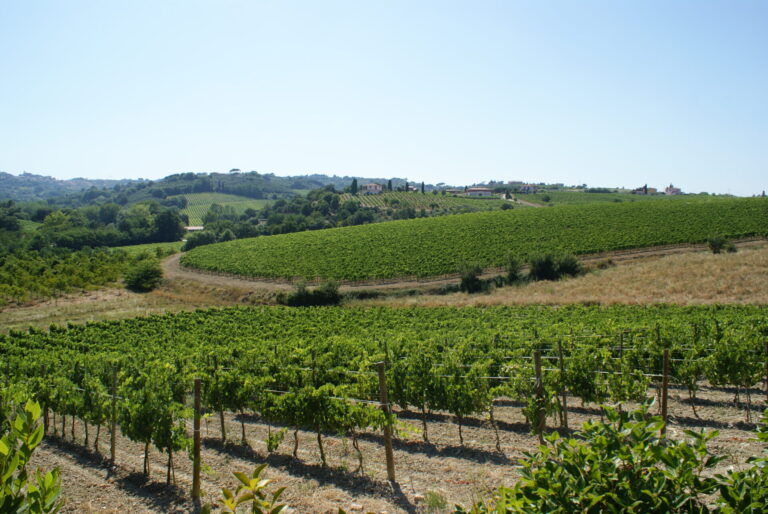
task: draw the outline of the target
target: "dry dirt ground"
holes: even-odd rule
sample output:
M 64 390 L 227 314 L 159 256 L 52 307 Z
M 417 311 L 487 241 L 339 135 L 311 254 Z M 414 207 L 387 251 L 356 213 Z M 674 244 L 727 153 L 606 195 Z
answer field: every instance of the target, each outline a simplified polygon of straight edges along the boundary
M 394 444 L 397 484 L 393 487 L 387 482 L 382 437 L 377 433 L 362 434 L 360 446 L 364 455 L 364 473 L 356 472 L 357 458 L 349 439 L 328 435 L 324 438 L 329 466 L 321 467 L 314 433 L 301 432 L 298 459 L 291 456 L 293 439 L 290 431 L 276 453 L 268 455 L 265 442 L 269 427 L 254 416 L 227 416 L 227 433 L 232 442 L 222 445 L 217 416 L 203 421 L 204 503 L 214 503 L 221 487 L 236 487 L 231 471 L 248 472 L 261 463 L 268 462 L 267 476 L 275 481 L 274 487 L 287 487 L 284 497 L 292 512 L 335 513 L 340 507 L 349 512 L 428 512 L 424 497 L 434 493 L 445 499 L 449 508 L 457 503 L 467 506 L 502 484 L 509 485 L 517 478 L 522 453 L 536 449 L 537 439 L 529 433 L 519 406 L 499 399 L 496 408 L 502 452 L 496 452 L 494 432 L 484 418 L 467 419 L 464 430 L 465 446 L 460 446 L 456 426 L 448 414 L 433 413 L 428 424 L 431 443 L 422 442 L 420 418 L 413 412 L 398 412 L 400 430 Z M 58 465 L 62 472 L 65 512 L 195 512 L 188 495 L 191 486 L 191 462 L 182 452 L 175 455 L 176 485 L 165 486 L 166 457 L 153 449 L 151 453 L 151 477 L 147 479 L 141 475 L 143 447 L 122 437 L 118 437 L 116 469 L 111 472 L 102 456 L 109 453 L 109 439 L 106 429 L 102 433 L 98 452 L 83 447 L 82 425 L 77 421 L 74 444 L 70 435 L 71 422 L 67 421 L 66 438 L 50 435 L 35 456 L 33 465 L 48 468 Z M 727 457 L 716 470 L 724 473 L 729 466 L 741 467 L 748 457 L 760 454 L 762 446 L 753 439 L 753 424 L 745 422 L 745 405 L 737 409 L 733 403 L 733 391 L 705 388 L 700 392 L 697 408 L 700 418 L 695 417 L 683 389 L 671 389 L 669 437 L 682 438 L 684 429 L 719 430 L 719 436 L 709 444 L 711 452 Z M 578 400 L 570 398 L 569 427 L 576 428 L 589 418 L 600 417 L 596 406 L 578 407 Z M 758 419 L 764 393 L 754 389 L 752 420 Z M 245 425 L 249 445 L 240 444 L 241 419 Z M 556 426 L 556 420 L 549 418 L 549 426 Z
M 429 294 L 430 289 L 459 282 L 457 276 L 429 281 L 405 281 L 382 284 L 345 285 L 340 289 L 344 292 L 374 290 L 389 296 L 377 299 L 353 301 L 355 305 L 457 305 L 609 303 L 641 304 L 652 303 L 698 304 L 705 303 L 768 303 L 768 243 L 764 241 L 740 242 L 738 254 L 713 255 L 701 246 L 653 248 L 581 257 L 588 268 L 608 264 L 607 269 L 597 269 L 581 277 L 555 282 L 542 282 L 498 289 L 489 294 L 468 295 L 463 293 L 444 295 Z M 157 313 L 232 305 L 273 304 L 277 293 L 292 289 L 291 285 L 201 273 L 182 268 L 178 264 L 179 254 L 164 260 L 165 281 L 160 288 L 150 293 L 140 294 L 117 288 L 109 288 L 72 295 L 29 306 L 6 307 L 0 311 L 0 331 L 26 328 L 30 326 L 46 327 L 52 323 L 61 324 L 126 318 Z M 424 293 L 416 296 L 397 296 L 399 290 L 420 290 Z M 502 271 L 497 270 L 484 275 L 490 277 Z

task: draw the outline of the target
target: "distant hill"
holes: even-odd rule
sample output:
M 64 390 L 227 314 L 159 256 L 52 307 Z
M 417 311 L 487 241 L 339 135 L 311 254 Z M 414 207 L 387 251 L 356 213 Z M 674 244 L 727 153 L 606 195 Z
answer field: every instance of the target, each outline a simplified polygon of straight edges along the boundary
M 132 183 L 140 181 L 126 179 L 116 180 L 111 180 L 76 178 L 67 180 L 61 180 L 51 177 L 26 173 L 17 176 L 0 171 L 0 200 L 31 201 L 38 201 L 80 192 L 92 188 L 102 189 Z

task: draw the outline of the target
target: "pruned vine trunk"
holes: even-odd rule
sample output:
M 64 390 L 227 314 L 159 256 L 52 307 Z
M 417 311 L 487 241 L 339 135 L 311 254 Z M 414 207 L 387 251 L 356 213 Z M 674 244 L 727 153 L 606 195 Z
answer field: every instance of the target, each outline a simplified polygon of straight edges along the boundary
M 500 442 L 500 438 L 498 429 L 496 421 L 494 415 L 494 406 L 492 402 L 489 409 L 489 414 L 490 422 L 493 428 L 495 434 L 495 438 L 496 450 L 500 453 L 502 453 Z
M 299 439 L 298 432 L 299 432 L 298 428 L 294 430 L 294 446 L 293 451 L 292 453 L 293 457 L 297 457 L 297 455 L 299 444 Z
M 99 441 L 100 435 L 101 425 L 100 423 L 96 425 L 96 433 L 94 443 L 94 448 L 98 453 L 99 449 Z
M 427 416 L 426 405 L 423 405 L 421 409 L 422 417 L 422 432 L 423 440 L 428 443 L 429 443 L 427 423 Z
M 248 445 L 248 442 L 246 436 L 246 431 L 244 419 L 244 412 L 241 408 L 240 413 L 241 435 L 241 441 L 243 445 Z
M 166 482 L 169 486 L 171 483 L 175 483 L 175 471 L 173 465 L 173 451 L 169 448 L 168 452 L 167 473 Z
M 148 459 L 149 455 L 149 449 L 150 443 L 148 440 L 146 443 L 145 441 L 144 454 L 144 459 L 143 472 L 145 476 L 149 477 L 150 475 L 149 463 Z
M 363 455 L 360 449 L 357 434 L 356 432 L 352 432 L 352 444 L 357 453 L 358 461 L 358 468 L 354 471 L 364 474 Z
M 327 467 L 327 463 L 325 454 L 322 440 L 322 436 L 319 430 L 317 432 L 317 441 L 320 453 L 322 467 Z
M 221 439 L 223 443 L 226 442 L 226 428 L 225 423 L 224 412 L 225 411 L 221 410 L 219 411 L 221 430 Z
M 689 394 L 689 398 L 694 416 L 697 418 L 700 418 L 696 410 L 695 401 L 696 403 L 696 395 L 695 391 L 689 388 L 688 392 Z

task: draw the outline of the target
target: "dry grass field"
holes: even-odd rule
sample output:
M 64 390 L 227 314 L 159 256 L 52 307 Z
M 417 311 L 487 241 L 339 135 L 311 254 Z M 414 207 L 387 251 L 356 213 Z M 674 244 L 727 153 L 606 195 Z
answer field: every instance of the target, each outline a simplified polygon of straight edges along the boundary
M 605 304 L 641 304 L 664 303 L 684 305 L 705 304 L 768 304 L 768 246 L 741 248 L 737 253 L 716 255 L 708 252 L 701 252 L 649 257 L 643 260 L 612 265 L 604 269 L 595 269 L 580 277 L 553 282 L 537 282 L 514 287 L 501 288 L 486 294 L 469 295 L 464 293 L 367 300 L 366 304 L 407 306 L 412 305 L 432 306 L 509 305 L 540 304 L 556 305 L 576 303 Z

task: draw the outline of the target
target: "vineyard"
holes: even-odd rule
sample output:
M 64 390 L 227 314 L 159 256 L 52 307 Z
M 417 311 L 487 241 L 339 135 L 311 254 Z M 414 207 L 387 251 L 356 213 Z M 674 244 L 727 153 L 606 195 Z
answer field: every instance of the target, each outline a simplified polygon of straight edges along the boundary
M 118 425 L 125 436 L 143 447 L 145 473 L 151 446 L 167 456 L 169 481 L 174 473 L 174 455 L 188 446 L 190 440 L 191 392 L 195 377 L 202 380 L 202 409 L 212 414 L 222 440 L 246 438 L 245 418 L 254 414 L 274 428 L 274 449 L 286 435 L 294 458 L 299 447 L 299 431 L 314 433 L 322 468 L 329 464 L 324 439 L 333 434 L 346 435 L 357 452 L 357 469 L 366 469 L 359 443 L 396 422 L 382 408 L 382 382 L 397 415 L 406 415 L 425 442 L 430 441 L 429 423 L 436 411 L 450 414 L 455 426 L 455 442 L 464 447 L 466 431 L 489 419 L 500 452 L 505 423 L 497 423 L 494 412 L 500 398 L 519 406 L 529 429 L 542 436 L 549 416 L 555 416 L 557 425 L 569 427 L 568 405 L 637 402 L 649 395 L 658 395 L 665 410 L 669 383 L 691 398 L 691 414 L 697 417 L 695 397 L 706 379 L 707 386 L 731 387 L 746 403 L 743 420 L 751 422 L 752 396 L 766 372 L 768 333 L 765 307 L 678 308 L 674 307 L 571 307 L 564 308 L 412 309 L 303 309 L 274 308 L 213 310 L 20 332 L 0 337 L 5 383 L 28 389 L 45 408 L 47 430 L 66 437 L 78 417 L 87 446 L 91 435 L 98 441 L 102 426 Z M 233 413 L 238 413 L 240 429 L 231 434 Z
M 577 191 L 546 191 L 533 194 L 524 194 L 516 195 L 519 199 L 544 205 L 581 205 L 591 203 L 609 203 L 657 201 L 684 201 L 703 197 L 695 196 L 635 195 L 628 192 L 622 193 L 593 193 Z
M 224 207 L 232 207 L 237 214 L 241 214 L 247 209 L 253 209 L 258 211 L 270 203 L 270 201 L 250 198 L 241 196 L 219 193 L 196 193 L 183 195 L 187 200 L 187 207 L 181 210 L 181 214 L 186 214 L 189 218 L 189 222 L 191 226 L 201 226 L 203 218 L 206 213 L 212 204 L 216 203 Z
M 200 269 L 256 277 L 352 280 L 376 279 L 411 276 L 422 277 L 454 273 L 465 263 L 477 264 L 483 267 L 504 266 L 510 256 L 523 260 L 535 254 L 556 253 L 582 254 L 667 244 L 703 241 L 715 234 L 731 237 L 754 235 L 764 236 L 768 231 L 768 203 L 764 198 L 718 199 L 712 198 L 674 201 L 611 203 L 478 213 L 423 219 L 408 220 L 239 240 L 196 248 L 182 258 L 182 265 Z
M 359 194 L 354 196 L 350 194 L 343 194 L 340 201 L 357 201 L 361 206 L 380 209 L 395 208 L 412 208 L 418 210 L 432 211 L 437 210 L 447 210 L 451 211 L 464 210 L 478 211 L 483 210 L 496 210 L 508 202 L 497 197 L 489 198 L 472 198 L 428 193 L 422 194 L 415 192 L 386 192 L 382 194 L 372 195 Z

